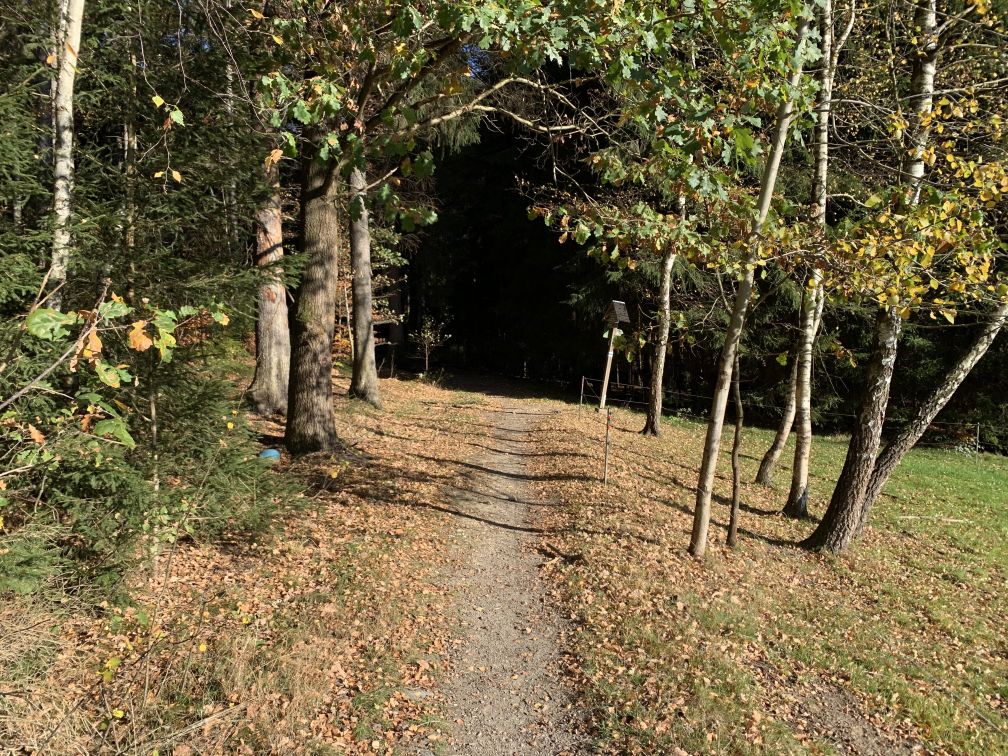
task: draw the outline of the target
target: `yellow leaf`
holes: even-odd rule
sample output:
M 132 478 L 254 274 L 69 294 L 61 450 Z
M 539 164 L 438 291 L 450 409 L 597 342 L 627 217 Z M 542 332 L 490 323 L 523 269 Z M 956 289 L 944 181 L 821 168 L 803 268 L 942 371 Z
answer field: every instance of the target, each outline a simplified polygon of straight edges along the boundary
M 267 167 L 277 163 L 281 160 L 283 154 L 282 150 L 277 148 L 272 150 L 270 154 L 266 158 L 264 162 Z
M 264 15 L 259 11 L 253 8 L 250 12 L 253 17 L 257 19 L 263 19 Z
M 153 340 L 145 333 L 146 320 L 141 320 L 133 323 L 128 336 L 130 347 L 139 352 L 147 351 L 153 344 Z
M 282 46 L 284 43 L 282 38 L 278 35 L 274 34 L 272 37 L 273 41 L 277 44 Z
M 29 434 L 32 440 L 37 444 L 41 445 L 45 443 L 45 436 L 33 425 L 29 423 L 28 428 Z
M 103 345 L 95 330 L 93 328 L 88 332 L 86 345 L 82 350 L 82 356 L 86 359 L 91 360 L 101 353 Z
M 112 710 L 113 717 L 121 719 L 125 716 L 125 712 L 121 709 L 117 708 Z
M 181 184 L 182 178 L 182 174 L 178 171 L 173 169 L 171 172 L 171 175 L 174 181 Z
M 164 176 L 166 171 L 162 170 L 154 173 L 153 176 L 155 178 L 160 178 Z
M 55 53 L 50 53 L 46 59 L 46 64 L 50 66 L 55 65 L 57 61 L 57 57 Z
M 154 95 L 151 99 L 155 107 L 159 108 L 164 105 L 165 102 L 163 98 L 158 95 Z

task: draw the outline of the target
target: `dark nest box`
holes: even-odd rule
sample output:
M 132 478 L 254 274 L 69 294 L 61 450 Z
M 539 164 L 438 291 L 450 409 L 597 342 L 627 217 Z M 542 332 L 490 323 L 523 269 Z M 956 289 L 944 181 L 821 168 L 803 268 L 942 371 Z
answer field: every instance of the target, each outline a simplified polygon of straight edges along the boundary
M 605 367 L 599 407 L 600 412 L 605 407 L 613 354 L 617 326 L 630 323 L 629 315 L 624 301 L 612 300 L 606 312 L 605 319 L 609 327 L 609 347 Z
M 624 301 L 612 300 L 606 311 L 605 318 L 607 324 L 611 327 L 615 327 L 621 325 L 631 323 L 626 305 Z

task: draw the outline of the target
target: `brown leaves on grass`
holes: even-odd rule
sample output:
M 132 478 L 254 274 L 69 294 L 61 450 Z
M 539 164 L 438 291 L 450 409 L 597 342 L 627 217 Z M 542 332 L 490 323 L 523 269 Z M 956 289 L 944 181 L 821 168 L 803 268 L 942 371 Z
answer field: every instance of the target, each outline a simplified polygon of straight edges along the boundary
M 702 563 L 686 555 L 704 427 L 680 421 L 665 424 L 659 440 L 638 435 L 642 416 L 615 410 L 609 486 L 601 485 L 604 421 L 593 412 L 571 408 L 543 423 L 536 433 L 539 496 L 555 505 L 541 508 L 541 525 L 555 551 L 580 555 L 579 560 L 550 559 L 543 568 L 577 630 L 571 640 L 584 690 L 606 751 L 614 753 L 699 752 L 777 752 L 826 749 L 881 754 L 907 752 L 913 742 L 941 750 L 988 752 L 1007 746 L 1003 730 L 989 723 L 1006 720 L 993 680 L 1008 677 L 1008 663 L 1003 654 L 1003 631 L 989 629 L 1006 604 L 976 579 L 953 590 L 933 573 L 948 545 L 940 536 L 911 539 L 879 527 L 871 530 L 850 559 L 825 559 L 795 547 L 811 526 L 778 516 L 782 493 L 743 483 L 740 549 L 732 552 L 724 546 L 731 487 L 725 459 L 716 483 L 711 549 Z M 818 441 L 812 502 L 821 512 L 842 456 L 842 443 Z M 927 618 L 954 607 L 968 620 L 953 628 Z M 752 480 L 756 462 L 748 458 L 742 479 Z M 817 705 L 825 696 L 843 707 Z M 963 663 L 948 661 L 963 653 Z M 1004 587 L 1003 569 L 996 583 Z
M 181 543 L 131 580 L 132 604 L 126 607 L 104 606 L 94 619 L 80 611 L 62 622 L 62 630 L 48 636 L 60 651 L 44 665 L 45 675 L 21 680 L 30 693 L 23 702 L 0 701 L 0 739 L 38 749 L 46 740 L 60 752 L 109 750 L 217 753 L 307 753 L 329 748 L 341 753 L 388 753 L 400 747 L 427 747 L 441 739 L 433 681 L 443 667 L 447 638 L 448 599 L 434 577 L 446 558 L 448 517 L 437 509 L 443 485 L 459 482 L 466 470 L 459 463 L 473 454 L 468 442 L 481 432 L 478 407 L 451 407 L 458 395 L 423 384 L 382 381 L 388 412 L 378 413 L 338 399 L 337 420 L 346 453 L 279 463 L 275 472 L 304 480 L 306 496 L 286 509 L 277 532 L 250 543 Z M 4 667 L 0 669 L 0 688 L 7 683 Z

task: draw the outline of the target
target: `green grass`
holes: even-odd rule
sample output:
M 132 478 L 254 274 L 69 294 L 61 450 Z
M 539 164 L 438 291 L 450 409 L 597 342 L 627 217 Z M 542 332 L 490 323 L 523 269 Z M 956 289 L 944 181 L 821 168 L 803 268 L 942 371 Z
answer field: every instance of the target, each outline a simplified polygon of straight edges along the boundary
M 560 547 L 585 558 L 560 572 L 569 608 L 580 620 L 576 651 L 586 664 L 587 693 L 604 751 L 650 753 L 681 746 L 691 752 L 749 753 L 830 752 L 836 746 L 829 731 L 866 727 L 883 753 L 896 741 L 919 742 L 934 751 L 977 754 L 1008 752 L 1008 659 L 1005 655 L 1008 611 L 1008 458 L 931 449 L 913 450 L 898 468 L 873 511 L 866 536 L 841 558 L 811 554 L 795 546 L 815 525 L 776 516 L 786 497 L 793 441 L 781 457 L 774 490 L 750 484 L 773 432 L 747 428 L 743 448 L 743 504 L 741 545 L 734 553 L 724 548 L 725 505 L 715 503 L 709 552 L 701 564 L 686 556 L 696 476 L 706 426 L 693 420 L 667 418 L 665 435 L 656 440 L 636 436 L 640 415 L 614 411 L 614 479 L 606 489 L 589 480 L 595 460 L 569 461 L 575 481 L 549 484 L 548 493 L 568 504 L 564 516 L 574 531 Z M 816 437 L 813 449 L 810 506 L 815 515 L 823 513 L 846 453 L 846 437 Z M 600 436 L 597 419 L 579 413 L 554 420 L 544 445 L 566 461 L 572 451 L 589 449 L 577 439 Z M 715 491 L 722 499 L 730 494 L 729 455 L 723 446 Z M 656 541 L 627 548 L 617 534 L 632 528 Z M 808 705 L 822 694 L 829 705 L 811 713 Z M 829 720 L 842 701 L 841 719 Z M 669 719 L 670 700 L 680 713 Z

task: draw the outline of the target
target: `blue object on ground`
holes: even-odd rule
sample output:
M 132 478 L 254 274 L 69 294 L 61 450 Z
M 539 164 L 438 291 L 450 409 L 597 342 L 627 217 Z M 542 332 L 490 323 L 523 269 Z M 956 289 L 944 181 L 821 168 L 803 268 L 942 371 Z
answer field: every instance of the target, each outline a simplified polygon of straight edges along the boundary
M 271 448 L 267 448 L 262 451 L 258 457 L 273 460 L 278 460 L 281 456 L 280 452 L 276 449 Z

